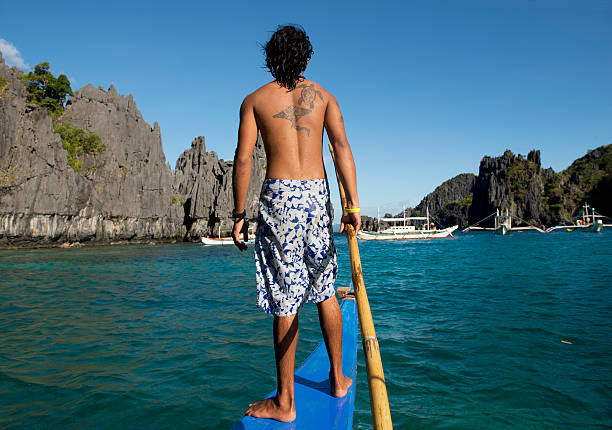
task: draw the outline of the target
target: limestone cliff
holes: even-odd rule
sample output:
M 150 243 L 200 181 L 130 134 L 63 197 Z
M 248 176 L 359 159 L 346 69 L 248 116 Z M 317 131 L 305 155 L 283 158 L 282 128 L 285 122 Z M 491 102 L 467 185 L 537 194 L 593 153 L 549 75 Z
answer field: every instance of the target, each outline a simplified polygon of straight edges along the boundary
M 214 152 L 206 153 L 203 137 L 195 139 L 193 146 L 180 157 L 175 172 L 170 168 L 163 153 L 160 127 L 156 122 L 152 127 L 144 120 L 131 95 L 120 96 L 112 85 L 108 91 L 89 85 L 77 91 L 69 100 L 63 115 L 57 119 L 58 123 L 68 123 L 99 135 L 106 148 L 101 154 L 85 156 L 80 173 L 68 165 L 67 154 L 46 110 L 29 104 L 25 87 L 20 80 L 21 70 L 7 67 L 0 55 L 0 76 L 8 82 L 0 91 L 0 246 L 33 246 L 58 245 L 67 242 L 87 242 L 98 243 L 118 241 L 179 240 L 212 234 L 218 221 L 230 219 L 232 207 L 232 163 L 218 159 Z M 253 179 L 247 204 L 250 216 L 254 217 L 257 194 L 264 174 L 265 155 L 260 140 L 253 157 Z
M 193 141 L 190 149 L 184 152 L 177 160 L 175 174 L 175 188 L 180 201 L 184 203 L 185 222 L 190 239 L 212 232 L 217 233 L 219 225 L 223 228 L 230 228 L 232 224 L 231 216 L 233 208 L 232 181 L 232 174 L 233 162 L 220 160 L 215 152 L 206 152 L 204 136 L 200 136 Z M 266 159 L 262 140 L 259 135 L 252 158 L 251 179 L 247 197 L 247 219 L 254 220 L 257 216 L 257 202 L 265 174 Z M 225 231 L 225 236 L 230 232 Z
M 526 158 L 521 155 L 516 156 L 508 150 L 500 157 L 484 157 L 481 162 L 479 172 L 474 187 L 473 201 L 469 213 L 470 223 L 474 223 L 499 209 L 509 209 L 510 213 L 528 222 L 539 224 L 553 221 L 547 215 L 543 206 L 542 197 L 545 183 L 553 173 L 552 169 L 541 169 L 539 151 L 531 151 Z

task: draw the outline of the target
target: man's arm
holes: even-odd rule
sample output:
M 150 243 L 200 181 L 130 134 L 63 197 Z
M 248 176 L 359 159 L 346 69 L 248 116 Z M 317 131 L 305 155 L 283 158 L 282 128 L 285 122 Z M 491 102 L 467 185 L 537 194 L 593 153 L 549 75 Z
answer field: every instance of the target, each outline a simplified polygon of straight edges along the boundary
M 338 175 L 345 191 L 347 208 L 351 209 L 355 208 L 359 208 L 359 200 L 357 192 L 356 177 L 356 170 L 353 155 L 346 134 L 342 115 L 338 104 L 334 96 L 329 93 L 329 99 L 325 115 L 325 127 L 333 149 L 335 157 L 335 164 Z M 343 207 L 343 213 L 341 221 L 340 232 L 343 232 L 345 224 L 352 224 L 357 233 L 361 226 L 361 218 L 360 213 L 346 213 Z
M 240 121 L 238 133 L 238 142 L 235 154 L 233 168 L 233 186 L 234 208 L 236 213 L 244 212 L 251 173 L 251 163 L 252 155 L 257 138 L 257 126 L 254 114 L 254 110 L 249 95 L 243 102 L 240 109 Z M 237 247 L 242 250 L 246 249 L 246 244 L 239 239 L 239 235 L 244 223 L 244 219 L 234 219 L 234 227 L 232 233 L 233 240 Z

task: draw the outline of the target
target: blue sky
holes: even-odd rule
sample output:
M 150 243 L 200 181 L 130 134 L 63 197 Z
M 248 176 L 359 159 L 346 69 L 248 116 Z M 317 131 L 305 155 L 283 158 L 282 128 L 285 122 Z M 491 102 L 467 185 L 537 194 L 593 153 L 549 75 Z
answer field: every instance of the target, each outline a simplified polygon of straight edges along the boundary
M 270 80 L 258 43 L 264 43 L 278 24 L 299 23 L 309 32 L 315 53 L 305 74 L 336 95 L 342 108 L 349 137 L 356 159 L 362 213 L 374 215 L 379 205 L 382 212 L 397 212 L 405 204 L 412 206 L 443 181 L 463 172 L 476 172 L 482 155 L 500 155 L 506 149 L 525 154 L 533 148 L 542 150 L 542 166 L 561 170 L 590 149 L 612 142 L 612 1 L 499 1 L 295 2 L 129 2 L 125 1 L 87 2 L 1 2 L 0 48 L 16 63 L 34 64 L 49 60 L 53 73 L 66 72 L 76 89 L 90 83 L 107 88 L 113 82 L 121 94 L 132 94 L 146 121 L 160 123 L 166 157 L 172 166 L 196 135 L 205 135 L 207 147 L 226 159 L 234 157 L 239 106 L 244 96 Z M 339 201 L 333 184 L 335 205 Z

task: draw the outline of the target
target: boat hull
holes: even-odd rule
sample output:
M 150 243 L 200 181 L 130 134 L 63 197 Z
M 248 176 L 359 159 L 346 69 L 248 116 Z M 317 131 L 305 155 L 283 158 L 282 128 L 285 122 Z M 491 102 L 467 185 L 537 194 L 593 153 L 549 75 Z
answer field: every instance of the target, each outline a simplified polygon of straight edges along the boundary
M 509 229 L 507 226 L 502 224 L 503 225 L 501 225 L 495 229 L 495 234 L 500 235 L 505 235 L 508 233 Z
M 550 232 L 556 230 L 561 229 L 565 230 L 569 232 L 575 231 L 588 232 L 593 232 L 597 233 L 601 231 L 604 226 L 603 222 L 598 219 L 595 223 L 589 224 L 580 224 L 565 226 L 555 226 L 548 229 L 545 231 Z
M 361 240 L 406 240 L 427 239 L 431 239 L 453 237 L 452 234 L 458 227 L 457 225 L 451 227 L 439 230 L 416 230 L 404 233 L 396 234 L 398 233 L 383 233 L 359 231 L 357 237 Z
M 595 220 L 595 222 L 594 223 L 590 225 L 585 227 L 582 231 L 587 232 L 596 232 L 596 233 L 601 231 L 603 224 L 601 220 Z
M 346 299 L 341 302 L 341 310 L 343 322 L 343 373 L 352 379 L 353 383 L 346 396 L 339 399 L 331 396 L 330 392 L 329 375 L 330 366 L 326 348 L 323 339 L 316 348 L 295 373 L 295 388 L 296 420 L 291 423 L 283 423 L 269 419 L 246 417 L 232 427 L 232 430 L 250 429 L 310 429 L 314 430 L 331 429 L 352 429 L 356 387 L 357 339 L 357 315 L 355 301 L 351 299 Z M 275 395 L 275 390 L 266 397 L 271 397 Z
M 213 246 L 234 245 L 233 239 L 231 238 L 208 238 L 202 237 L 200 242 L 198 242 L 198 245 L 209 246 Z M 254 243 L 254 239 L 250 240 L 245 243 L 250 244 Z

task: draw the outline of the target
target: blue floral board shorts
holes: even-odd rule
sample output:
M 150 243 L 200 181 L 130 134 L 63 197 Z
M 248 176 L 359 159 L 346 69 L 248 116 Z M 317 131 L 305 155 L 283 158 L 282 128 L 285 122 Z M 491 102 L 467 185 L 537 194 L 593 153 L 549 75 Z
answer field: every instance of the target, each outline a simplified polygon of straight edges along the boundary
M 266 179 L 263 184 L 259 204 L 258 223 L 255 242 L 255 257 L 258 306 L 264 309 L 266 313 L 277 316 L 289 316 L 297 313 L 306 302 L 320 303 L 335 294 L 334 285 L 337 274 L 337 257 L 333 239 L 331 205 L 326 179 L 302 180 Z

